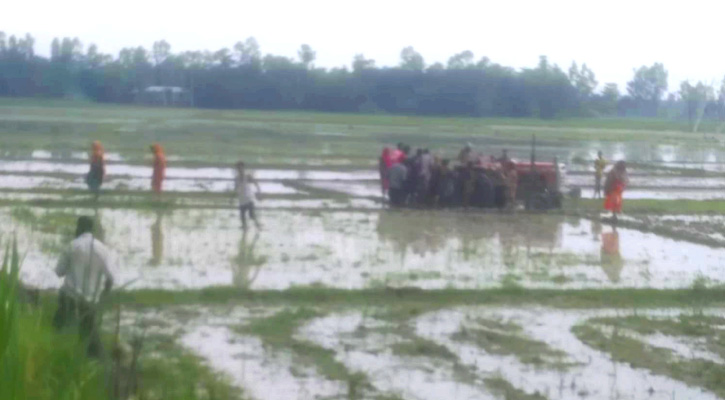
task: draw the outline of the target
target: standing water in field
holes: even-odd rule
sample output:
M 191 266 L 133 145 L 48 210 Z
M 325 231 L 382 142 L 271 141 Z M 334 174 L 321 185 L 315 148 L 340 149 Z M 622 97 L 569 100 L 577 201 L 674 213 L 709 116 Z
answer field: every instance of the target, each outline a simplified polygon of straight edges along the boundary
M 265 211 L 266 229 L 256 238 L 242 235 L 236 210 L 179 210 L 160 215 L 152 212 L 108 209 L 98 212 L 106 232 L 106 240 L 117 257 L 121 282 L 133 282 L 130 287 L 181 289 L 235 284 L 252 289 L 284 289 L 293 286 L 314 285 L 347 289 L 376 287 L 465 288 L 490 288 L 510 285 L 553 288 L 601 288 L 626 287 L 683 288 L 704 277 L 714 283 L 725 281 L 725 251 L 629 229 L 619 229 L 617 262 L 613 264 L 610 249 L 604 247 L 603 236 L 612 232 L 610 227 L 578 218 L 538 215 L 476 215 L 453 212 L 321 212 Z M 27 253 L 22 274 L 26 283 L 41 287 L 57 287 L 59 281 L 48 266 L 54 263 L 67 223 L 84 210 L 7 207 L 0 210 L 0 222 L 16 232 L 20 245 Z

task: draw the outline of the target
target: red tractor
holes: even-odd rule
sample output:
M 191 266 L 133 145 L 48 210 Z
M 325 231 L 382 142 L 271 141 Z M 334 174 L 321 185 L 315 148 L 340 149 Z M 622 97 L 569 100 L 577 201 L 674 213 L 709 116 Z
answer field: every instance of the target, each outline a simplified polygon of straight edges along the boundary
M 535 209 L 544 210 L 548 209 L 561 208 L 563 197 L 561 191 L 562 186 L 563 172 L 556 159 L 552 162 L 537 162 L 533 161 L 525 162 L 514 162 L 518 176 L 518 183 L 517 200 L 523 201 L 526 209 Z
M 544 210 L 562 208 L 562 192 L 564 173 L 564 169 L 555 159 L 551 162 L 535 162 L 535 137 L 532 141 L 532 148 L 531 159 L 527 161 L 512 160 L 503 162 L 492 158 L 488 161 L 480 163 L 478 167 L 482 172 L 492 178 L 499 198 L 496 203 L 501 206 L 506 196 L 500 193 L 506 190 L 506 184 L 503 180 L 502 169 L 502 164 L 507 162 L 514 166 L 517 173 L 517 183 L 516 200 L 523 203 L 527 210 Z

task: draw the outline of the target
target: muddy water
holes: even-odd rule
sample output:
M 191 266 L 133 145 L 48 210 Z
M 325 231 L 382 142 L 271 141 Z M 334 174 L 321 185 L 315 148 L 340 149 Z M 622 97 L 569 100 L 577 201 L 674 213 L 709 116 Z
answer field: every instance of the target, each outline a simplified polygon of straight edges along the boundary
M 370 180 L 378 179 L 378 172 L 370 170 L 347 171 L 294 170 L 276 169 L 259 169 L 253 171 L 255 178 L 265 180 Z M 46 161 L 1 161 L 0 166 L 0 171 L 9 172 L 64 173 L 82 175 L 86 174 L 89 168 L 87 163 L 71 164 Z M 231 180 L 235 177 L 233 168 L 197 168 L 177 167 L 169 166 L 166 171 L 166 177 L 171 178 L 202 179 L 224 179 Z M 152 169 L 148 166 L 123 164 L 111 164 L 106 166 L 108 177 L 116 176 L 129 177 L 149 177 L 152 173 Z
M 350 371 L 364 374 L 377 394 L 394 394 L 403 399 L 494 399 L 500 396 L 487 382 L 488 378 L 503 379 L 522 394 L 538 394 L 552 400 L 605 399 L 719 399 L 714 393 L 650 371 L 613 360 L 611 354 L 591 348 L 572 333 L 572 327 L 600 317 L 625 317 L 633 315 L 669 320 L 694 313 L 687 309 L 628 310 L 614 309 L 554 309 L 541 307 L 521 308 L 474 306 L 443 309 L 405 320 L 385 321 L 376 318 L 377 313 L 385 314 L 385 309 L 340 311 L 315 318 L 299 327 L 293 334 L 294 339 L 308 342 L 332 351 L 335 359 Z M 127 312 L 123 316 L 123 335 L 131 331 L 166 335 L 204 359 L 214 369 L 256 399 L 289 399 L 346 398 L 347 382 L 333 381 L 320 375 L 312 365 L 299 363 L 292 349 L 265 346 L 261 337 L 239 333 L 238 327 L 247 325 L 252 319 L 274 315 L 280 308 L 220 306 L 216 307 L 194 306 Z M 537 364 L 523 363 L 518 351 L 527 352 L 525 348 L 504 346 L 493 352 L 472 342 L 457 340 L 455 336 L 462 329 L 483 329 L 515 336 L 545 344 L 548 348 L 561 353 L 564 364 L 550 364 L 545 357 Z M 693 338 L 658 334 L 638 335 L 621 328 L 619 334 L 662 349 L 671 350 L 679 360 L 703 359 L 722 364 L 723 360 L 701 349 L 702 344 L 693 342 Z M 412 354 L 399 354 L 394 346 L 420 338 L 448 350 L 448 356 L 437 350 L 433 355 L 423 351 Z M 497 328 L 478 324 L 480 319 L 499 322 L 504 326 L 517 325 L 521 332 L 502 331 Z M 696 311 L 705 315 L 723 315 L 723 309 L 704 309 Z M 606 327 L 591 325 L 608 335 Z M 496 337 L 490 344 L 496 348 Z
M 391 353 L 390 347 L 396 344 L 405 342 L 406 338 L 394 333 L 378 333 L 376 329 L 387 325 L 372 318 L 364 318 L 361 313 L 354 312 L 347 314 L 335 314 L 314 320 L 300 331 L 300 337 L 336 353 L 336 358 L 353 371 L 370 375 L 372 384 L 378 391 L 397 393 L 404 399 L 436 400 L 445 398 L 466 399 L 495 399 L 496 397 L 486 391 L 479 382 L 462 382 L 456 379 L 453 362 L 426 357 L 424 353 L 419 356 L 399 356 Z
M 200 326 L 182 337 L 181 343 L 208 361 L 211 367 L 224 373 L 231 378 L 233 383 L 243 389 L 251 398 L 269 400 L 311 400 L 323 398 L 343 398 L 346 393 L 346 386 L 341 382 L 328 380 L 321 376 L 312 368 L 296 365 L 291 355 L 284 352 L 275 352 L 265 349 L 260 339 L 236 334 L 226 327 L 216 326 Z
M 31 158 L 39 160 L 50 160 L 54 159 L 69 160 L 79 160 L 86 161 L 89 157 L 88 153 L 72 151 L 59 152 L 57 151 L 53 152 L 44 150 L 34 150 L 31 154 Z M 124 159 L 119 153 L 107 152 L 104 154 L 106 161 L 115 161 L 113 162 L 123 161 Z
M 470 215 L 463 213 L 387 212 L 375 213 L 339 212 L 334 213 L 296 212 L 265 210 L 259 214 L 264 230 L 242 233 L 238 215 L 234 210 L 182 210 L 166 213 L 120 210 L 101 210 L 99 215 L 105 230 L 105 239 L 115 255 L 120 282 L 132 282 L 129 287 L 178 289 L 225 285 L 254 289 L 280 289 L 311 284 L 348 289 L 386 286 L 432 288 L 482 288 L 513 284 L 529 287 L 579 288 L 584 287 L 642 287 L 665 288 L 688 287 L 698 278 L 706 278 L 715 283 L 725 280 L 725 251 L 627 229 L 616 232 L 586 220 L 541 216 Z M 36 230 L 11 215 L 12 209 L 3 208 L 0 217 L 5 232 L 17 232 L 20 247 L 27 254 L 22 273 L 27 283 L 43 287 L 57 287 L 60 282 L 49 266 L 53 265 L 63 238 L 56 234 Z M 80 213 L 89 211 L 31 209 L 39 217 L 46 213 Z
M 0 172 L 6 173 L 0 177 L 0 188 L 17 189 L 51 188 L 56 189 L 86 189 L 84 178 L 89 166 L 80 163 L 76 164 L 58 163 L 49 161 L 10 161 L 0 162 Z M 256 178 L 262 181 L 298 180 L 314 189 L 328 190 L 355 197 L 380 197 L 378 174 L 375 170 L 341 171 L 324 171 L 269 169 L 254 170 Z M 632 187 L 626 192 L 626 197 L 634 199 L 691 199 L 696 200 L 725 199 L 720 189 L 725 188 L 725 178 L 712 177 L 702 178 L 689 178 L 648 175 L 642 176 L 632 175 Z M 231 190 L 235 171 L 230 168 L 199 168 L 171 167 L 167 170 L 166 190 L 188 192 L 218 192 Z M 143 165 L 111 164 L 108 168 L 108 176 L 103 188 L 110 189 L 147 190 L 150 184 L 151 168 Z M 565 177 L 567 187 L 583 187 L 582 193 L 583 197 L 592 197 L 592 176 L 577 174 Z M 262 192 L 273 194 L 292 194 L 298 192 L 291 188 L 282 186 L 278 183 L 269 182 Z M 26 176 L 22 173 L 48 174 L 46 176 Z M 71 174 L 60 178 L 58 174 Z
M 70 189 L 83 190 L 88 188 L 85 178 L 81 176 L 71 179 L 35 176 L 0 175 L 0 189 Z M 187 179 L 167 179 L 164 183 L 164 191 L 195 192 L 230 192 L 234 190 L 234 181 Z M 151 186 L 151 178 L 133 178 L 129 179 L 121 178 L 110 178 L 103 183 L 102 190 L 129 190 L 148 191 Z M 259 182 L 261 193 L 272 194 L 296 194 L 302 192 L 278 182 Z
M 699 189 L 721 189 L 725 188 L 725 178 L 719 177 L 680 177 L 644 176 L 636 176 L 630 176 L 630 186 L 638 188 L 676 188 Z M 594 186 L 594 179 L 593 174 L 591 176 L 581 175 L 571 175 L 567 176 L 567 184 L 571 186 L 590 187 Z
M 381 188 L 379 182 L 351 182 L 329 181 L 318 181 L 314 182 L 309 182 L 305 183 L 305 186 L 342 193 L 350 196 L 369 197 L 382 197 Z
M 672 200 L 718 200 L 725 199 L 725 191 L 706 189 L 674 189 L 660 188 L 656 189 L 627 189 L 624 193 L 624 209 L 626 212 L 626 199 Z M 585 188 L 580 191 L 583 198 L 594 198 L 594 188 Z
M 498 373 L 515 386 L 530 394 L 541 393 L 552 399 L 578 399 L 582 398 L 613 399 L 673 398 L 678 399 L 717 399 L 718 397 L 712 393 L 642 369 L 632 368 L 627 364 L 612 361 L 609 355 L 586 346 L 570 331 L 573 326 L 595 316 L 623 314 L 619 311 L 568 311 L 544 309 L 492 309 L 478 307 L 468 309 L 446 310 L 422 316 L 416 322 L 416 331 L 418 335 L 442 344 L 459 356 L 463 363 L 487 374 Z M 558 369 L 534 368 L 521 364 L 514 356 L 493 355 L 474 345 L 455 341 L 451 337 L 462 327 L 467 326 L 467 320 L 483 317 L 515 323 L 524 328 L 526 335 L 532 339 L 545 343 L 554 349 L 564 352 L 578 364 L 563 370 Z M 647 313 L 639 310 L 638 315 Z

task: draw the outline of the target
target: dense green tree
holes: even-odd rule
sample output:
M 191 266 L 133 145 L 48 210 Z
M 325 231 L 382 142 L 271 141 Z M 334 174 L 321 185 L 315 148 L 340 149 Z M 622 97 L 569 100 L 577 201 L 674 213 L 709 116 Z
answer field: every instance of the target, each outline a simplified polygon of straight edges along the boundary
M 164 40 L 160 40 L 162 41 L 157 41 L 153 43 L 152 50 L 152 55 L 155 65 L 158 66 L 161 64 L 169 57 L 171 48 L 170 44 Z
M 681 82 L 679 94 L 681 99 L 685 104 L 686 112 L 688 120 L 693 131 L 697 131 L 700 119 L 708 102 L 714 100 L 715 96 L 714 91 L 712 87 L 701 82 L 694 85 L 690 84 L 688 80 Z
M 372 59 L 366 59 L 363 54 L 356 54 L 353 60 L 352 65 L 353 70 L 356 74 L 366 69 L 371 69 L 375 68 L 375 61 Z
M 663 115 L 690 120 L 695 131 L 700 120 L 710 118 L 725 122 L 725 81 L 717 94 L 706 84 L 682 83 L 677 97 L 671 95 L 667 102 L 660 102 L 667 90 L 667 72 L 661 64 L 639 68 L 627 86 L 627 96 L 621 97 L 616 84 L 606 84 L 598 93 L 595 75 L 585 64 L 574 64 L 565 72 L 542 55 L 535 67 L 520 70 L 494 63 L 485 56 L 476 62 L 471 51 L 463 51 L 450 57 L 445 64 L 435 63 L 426 68 L 423 56 L 410 47 L 403 49 L 399 66 L 395 68 L 378 68 L 373 61 L 358 53 L 353 59 L 351 72 L 345 67 L 327 70 L 314 67 L 315 53 L 310 46 L 302 45 L 296 59 L 272 54 L 262 56 L 257 41 L 251 37 L 234 45 L 233 50 L 172 52 L 167 42 L 159 41 L 148 51 L 142 47 L 123 48 L 115 57 L 104 54 L 93 44 L 85 48 L 78 38 L 57 38 L 52 41 L 49 58 L 36 56 L 34 50 L 35 40 L 29 35 L 19 37 L 0 33 L 0 96 L 82 96 L 102 102 L 132 102 L 139 91 L 150 85 L 168 85 L 185 87 L 193 92 L 194 105 L 198 107 L 223 108 L 296 109 L 354 112 L 383 112 L 411 114 L 556 118 L 571 115 L 656 115 L 659 103 Z
M 654 63 L 651 67 L 643 66 L 635 70 L 633 79 L 627 83 L 627 90 L 629 94 L 635 102 L 640 108 L 643 115 L 653 116 L 657 115 L 657 109 L 660 102 L 668 87 L 667 79 L 669 74 L 661 63 Z
M 445 66 L 441 63 L 440 62 L 436 62 L 432 64 L 425 70 L 431 72 L 437 71 L 441 71 L 445 70 Z
M 400 68 L 415 71 L 423 71 L 425 64 L 423 56 L 415 50 L 412 46 L 409 46 L 404 48 L 401 52 L 400 59 L 401 57 Z
M 533 113 L 538 117 L 548 119 L 558 117 L 572 112 L 577 107 L 576 90 L 571 84 L 567 75 L 556 65 L 550 65 L 546 56 L 540 56 L 539 63 L 536 69 L 524 69 L 521 74 L 528 91 L 529 105 Z
M 447 65 L 447 69 L 469 69 L 475 67 L 474 60 L 474 55 L 471 51 L 467 50 L 453 56 L 449 58 Z
M 310 69 L 312 67 L 312 63 L 316 57 L 316 52 L 312 50 L 310 46 L 306 44 L 303 44 L 298 51 L 298 57 L 301 63 L 306 69 Z
M 262 63 L 264 71 L 287 70 L 296 68 L 295 63 L 292 59 L 282 56 L 277 56 L 269 54 L 264 56 Z
M 243 66 L 248 66 L 257 69 L 261 68 L 261 54 L 260 47 L 257 41 L 254 37 L 249 37 L 243 42 L 237 42 L 234 47 L 234 49 L 237 59 L 238 65 Z
M 594 72 L 587 67 L 586 63 L 582 64 L 581 68 L 578 68 L 576 62 L 572 62 L 568 72 L 569 80 L 577 91 L 580 101 L 588 101 L 592 96 L 598 84 Z
M 228 68 L 232 66 L 233 62 L 231 51 L 227 48 L 222 48 L 213 53 L 213 60 L 214 64 L 222 68 Z

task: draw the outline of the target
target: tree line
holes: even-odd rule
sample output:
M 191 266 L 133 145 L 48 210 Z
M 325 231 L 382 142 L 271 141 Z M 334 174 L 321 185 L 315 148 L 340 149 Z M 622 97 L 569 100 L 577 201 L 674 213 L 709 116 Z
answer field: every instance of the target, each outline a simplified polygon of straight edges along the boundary
M 170 44 L 163 40 L 155 42 L 150 50 L 140 47 L 123 48 L 117 56 L 101 53 L 96 45 L 85 46 L 78 38 L 57 38 L 52 42 L 50 57 L 41 57 L 34 53 L 35 40 L 29 35 L 22 37 L 8 36 L 0 31 L 0 96 L 84 97 L 99 102 L 132 103 L 139 92 L 150 86 L 177 86 L 190 90 L 194 106 L 206 108 L 296 109 L 335 112 L 384 112 L 401 114 L 556 118 L 570 116 L 658 116 L 666 112 L 695 123 L 705 118 L 725 119 L 725 84 L 716 90 L 712 84 L 683 82 L 678 92 L 668 94 L 667 70 L 660 63 L 636 69 L 623 94 L 614 82 L 600 85 L 593 71 L 585 64 L 572 64 L 566 71 L 542 56 L 535 68 L 517 69 L 495 63 L 485 57 L 477 59 L 470 50 L 452 55 L 446 63 L 426 64 L 424 57 L 412 47 L 401 49 L 399 66 L 381 68 L 362 54 L 355 55 L 350 68 L 344 67 L 327 69 L 315 67 L 316 52 L 306 43 L 301 46 L 295 59 L 283 56 L 262 53 L 259 45 L 253 37 L 216 51 L 189 51 L 173 53 Z

